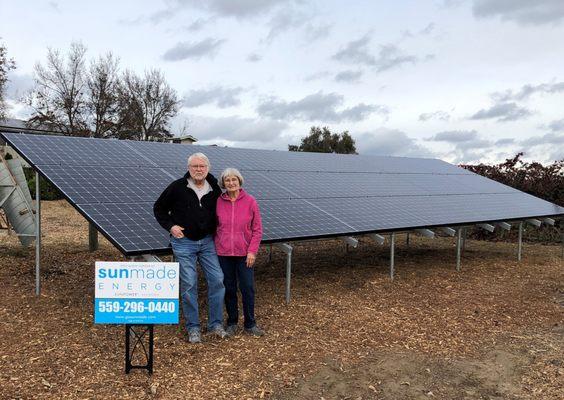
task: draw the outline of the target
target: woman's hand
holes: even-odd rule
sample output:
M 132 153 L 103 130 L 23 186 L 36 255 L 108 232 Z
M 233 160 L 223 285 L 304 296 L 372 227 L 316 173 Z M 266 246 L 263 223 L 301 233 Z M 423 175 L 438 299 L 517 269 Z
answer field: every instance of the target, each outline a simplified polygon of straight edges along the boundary
M 248 268 L 252 268 L 254 264 L 256 259 L 256 255 L 253 253 L 248 253 L 246 259 L 246 265 Z
M 183 232 L 184 228 L 180 226 L 176 225 L 175 225 L 171 227 L 170 232 L 172 236 L 178 239 L 183 238 L 184 236 Z

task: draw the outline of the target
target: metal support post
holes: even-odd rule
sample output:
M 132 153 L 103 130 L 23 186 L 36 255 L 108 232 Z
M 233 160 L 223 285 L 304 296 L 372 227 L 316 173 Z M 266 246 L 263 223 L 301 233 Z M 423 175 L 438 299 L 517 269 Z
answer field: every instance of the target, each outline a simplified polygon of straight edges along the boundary
M 457 231 L 457 235 L 456 254 L 456 270 L 460 272 L 461 266 L 461 256 L 462 228 L 458 228 Z
M 38 172 L 35 173 L 36 187 L 36 224 L 35 259 L 36 263 L 35 270 L 35 279 L 36 283 L 35 294 L 39 297 L 41 290 L 40 265 L 41 241 L 41 206 L 40 183 L 40 176 Z
M 128 373 L 133 369 L 146 369 L 151 374 L 153 373 L 154 349 L 154 325 L 152 324 L 143 325 L 133 324 L 125 324 L 125 372 Z M 133 359 L 138 348 L 140 353 L 142 351 L 146 360 L 146 365 L 133 365 Z M 144 340 L 147 338 L 148 333 L 148 343 Z M 133 346 L 130 344 L 133 338 Z
M 98 238 L 98 233 L 96 227 L 91 223 L 89 223 L 89 251 L 92 252 L 96 251 L 99 247 Z
M 522 245 L 523 227 L 523 222 L 520 222 L 519 224 L 518 237 L 518 253 L 517 255 L 518 261 L 521 261 L 522 257 Z
M 272 246 L 270 243 L 269 247 L 268 260 L 269 263 L 272 262 Z
M 463 235 L 462 240 L 462 253 L 464 253 L 466 247 L 467 235 L 467 227 L 463 227 L 462 230 Z
M 395 240 L 395 233 L 391 233 L 390 240 L 390 278 L 393 282 L 394 278 L 394 266 Z
M 564 219 L 561 219 L 560 222 L 560 246 L 562 249 L 561 254 L 560 252 L 560 257 L 564 259 Z
M 410 235 L 409 231 L 406 235 L 406 247 L 409 247 L 410 245 Z
M 287 305 L 290 303 L 291 287 L 291 271 L 292 255 L 292 251 L 290 250 L 287 254 L 286 275 L 285 299 Z
M 293 249 L 290 245 L 283 243 L 277 243 L 276 246 L 283 250 L 286 254 L 287 258 L 286 261 L 286 277 L 285 296 L 286 304 L 289 304 L 290 300 L 291 288 L 291 273 L 292 253 Z

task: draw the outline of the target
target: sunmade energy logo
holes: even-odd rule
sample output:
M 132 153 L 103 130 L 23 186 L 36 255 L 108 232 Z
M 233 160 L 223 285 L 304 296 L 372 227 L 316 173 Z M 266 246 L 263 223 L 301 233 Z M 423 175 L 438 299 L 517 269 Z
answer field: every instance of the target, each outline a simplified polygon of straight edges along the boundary
M 95 323 L 112 324 L 173 324 L 178 322 L 179 267 L 178 263 L 133 262 L 96 262 L 95 269 Z

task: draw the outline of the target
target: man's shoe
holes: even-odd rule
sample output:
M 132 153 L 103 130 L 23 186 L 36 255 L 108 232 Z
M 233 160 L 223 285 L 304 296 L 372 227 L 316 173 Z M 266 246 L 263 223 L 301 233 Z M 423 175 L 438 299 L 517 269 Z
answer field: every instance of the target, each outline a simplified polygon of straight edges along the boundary
M 256 337 L 260 337 L 265 335 L 265 334 L 264 330 L 263 330 L 256 325 L 254 327 L 250 328 L 245 328 L 245 333 L 252 335 Z
M 200 330 L 196 329 L 195 329 L 188 331 L 188 341 L 193 344 L 200 343 L 201 343 L 201 335 Z
M 225 338 L 229 335 L 227 333 L 221 325 L 218 325 L 215 327 L 211 329 L 210 333 L 221 338 Z
M 238 329 L 237 325 L 228 325 L 226 329 L 227 336 L 231 337 L 236 335 Z

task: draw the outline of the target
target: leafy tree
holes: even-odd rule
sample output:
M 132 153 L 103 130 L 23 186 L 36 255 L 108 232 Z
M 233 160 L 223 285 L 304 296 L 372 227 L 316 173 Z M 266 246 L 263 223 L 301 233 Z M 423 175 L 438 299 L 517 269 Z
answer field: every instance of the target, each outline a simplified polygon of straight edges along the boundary
M 0 43 L 0 120 L 6 118 L 6 112 L 5 93 L 6 85 L 8 81 L 8 74 L 10 70 L 15 69 L 15 63 L 12 59 L 8 58 L 6 45 Z
M 336 153 L 347 154 L 357 154 L 354 140 L 347 130 L 340 134 L 332 133 L 328 127 L 323 127 L 323 128 L 312 126 L 309 135 L 301 139 L 301 145 L 289 145 L 288 147 L 289 151 L 310 152 Z

